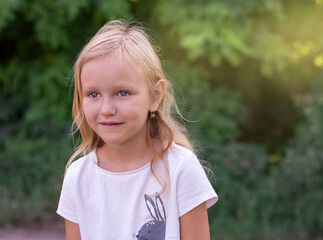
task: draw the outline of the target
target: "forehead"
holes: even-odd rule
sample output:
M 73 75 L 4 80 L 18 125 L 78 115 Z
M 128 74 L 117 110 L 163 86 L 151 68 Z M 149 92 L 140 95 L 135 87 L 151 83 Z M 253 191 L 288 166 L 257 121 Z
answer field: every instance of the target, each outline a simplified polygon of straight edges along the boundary
M 104 82 L 110 84 L 125 83 L 138 84 L 142 86 L 143 84 L 147 85 L 147 82 L 145 80 L 144 75 L 139 66 L 128 58 L 119 54 L 114 53 L 109 55 L 96 58 L 90 60 L 84 63 L 81 71 L 80 78 L 81 84 L 83 87 Z
M 84 72 L 84 68 L 97 68 L 97 69 L 104 65 L 97 63 L 100 62 L 102 63 L 105 62 L 106 66 L 106 68 L 111 67 L 112 64 L 114 69 L 115 68 L 119 69 L 126 68 L 132 68 L 132 71 L 136 74 L 141 75 L 142 73 L 141 69 L 140 69 L 138 64 L 132 58 L 126 54 L 119 51 L 112 53 L 96 57 L 90 59 L 85 61 L 83 65 L 82 64 L 80 73 L 82 74 Z

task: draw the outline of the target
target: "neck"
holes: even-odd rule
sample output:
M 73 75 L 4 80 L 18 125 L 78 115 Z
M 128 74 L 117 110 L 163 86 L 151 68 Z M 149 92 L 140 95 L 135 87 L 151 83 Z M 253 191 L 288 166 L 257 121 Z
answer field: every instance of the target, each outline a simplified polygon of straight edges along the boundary
M 125 143 L 120 145 L 121 144 L 106 144 L 101 147 L 97 150 L 97 154 L 99 161 L 99 166 L 107 170 L 117 172 L 122 172 L 134 170 L 139 168 L 145 165 L 151 161 L 154 156 L 153 150 L 144 139 L 142 141 L 135 144 L 129 144 Z

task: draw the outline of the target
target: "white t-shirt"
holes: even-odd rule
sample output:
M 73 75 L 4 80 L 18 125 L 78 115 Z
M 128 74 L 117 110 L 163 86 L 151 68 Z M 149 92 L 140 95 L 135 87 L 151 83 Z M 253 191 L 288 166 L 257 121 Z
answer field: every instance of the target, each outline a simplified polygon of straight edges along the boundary
M 99 167 L 95 150 L 76 161 L 68 169 L 63 184 L 57 212 L 62 217 L 79 225 L 82 240 L 99 240 L 112 239 L 125 240 L 144 239 L 149 240 L 180 239 L 179 218 L 205 201 L 207 208 L 215 204 L 218 198 L 197 158 L 192 152 L 174 143 L 165 156 L 166 163 L 169 173 L 169 190 L 164 191 L 161 195 L 155 194 L 161 191 L 161 186 L 151 172 L 150 163 L 134 171 L 118 173 L 108 171 Z M 164 171 L 161 159 L 154 166 L 157 176 L 161 176 Z

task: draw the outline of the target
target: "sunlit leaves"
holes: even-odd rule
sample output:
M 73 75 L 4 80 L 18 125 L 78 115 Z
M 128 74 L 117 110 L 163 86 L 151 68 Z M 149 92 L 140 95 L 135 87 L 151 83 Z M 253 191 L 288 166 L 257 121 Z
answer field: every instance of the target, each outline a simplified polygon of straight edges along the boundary
M 248 57 L 253 57 L 261 60 L 264 74 L 266 75 L 275 70 L 282 68 L 286 53 L 284 47 L 283 39 L 278 39 L 277 34 L 271 32 L 265 22 L 258 20 L 260 13 L 270 15 L 271 14 L 272 19 L 281 18 L 281 5 L 280 1 L 247 1 L 240 2 L 234 1 L 222 1 L 188 2 L 183 0 L 181 1 L 161 1 L 157 7 L 158 14 L 160 14 L 160 22 L 171 29 L 169 30 L 179 38 L 179 46 L 186 50 L 188 57 L 192 60 L 203 58 L 208 59 L 213 66 L 218 66 L 222 61 L 226 61 L 235 66 L 240 65 L 242 60 Z M 266 38 L 262 37 L 265 33 Z M 274 52 L 272 48 L 277 49 Z
M 262 61 L 260 66 L 262 74 L 265 76 L 271 76 L 275 71 L 282 72 L 290 58 L 289 52 L 281 36 L 275 34 L 271 34 L 265 31 L 266 32 L 259 32 L 259 34 L 254 37 L 254 41 L 253 45 L 255 50 L 253 56 L 253 57 L 258 58 Z
M 321 8 L 323 5 L 323 0 L 315 0 L 315 5 L 317 8 Z
M 272 1 L 266 0 L 258 1 L 254 0 L 240 1 L 233 0 L 219 1 L 198 1 L 179 0 L 175 1 L 159 1 L 156 7 L 156 12 L 159 16 L 160 22 L 165 26 L 172 36 L 178 38 L 178 46 L 186 51 L 189 59 L 193 62 L 197 60 L 206 59 L 212 66 L 217 67 L 223 62 L 228 62 L 233 66 L 240 66 L 243 61 L 252 58 L 259 61 L 261 73 L 268 78 L 275 73 L 282 73 L 284 69 L 296 59 L 300 59 L 303 56 L 313 53 L 313 46 L 317 49 L 322 48 L 322 38 L 317 27 L 322 19 L 319 12 L 313 6 L 321 4 L 321 0 L 317 0 L 312 4 L 308 2 L 290 2 L 278 0 Z M 290 42 L 296 42 L 301 41 L 303 46 L 299 48 L 291 47 Z M 316 55 L 315 66 L 320 65 L 320 57 Z
M 243 28 L 244 24 L 240 21 L 238 22 L 235 15 L 228 7 L 221 3 L 207 2 L 203 4 L 198 3 L 191 3 L 184 6 L 185 1 L 178 1 L 174 2 L 170 1 L 164 1 L 160 3 L 158 11 L 161 15 L 160 19 L 162 23 L 170 27 L 171 31 L 178 35 L 180 46 L 187 50 L 188 57 L 193 60 L 203 57 L 209 58 L 212 65 L 216 66 L 224 59 L 235 65 L 240 64 L 242 56 L 250 54 L 250 50 L 243 38 L 245 29 Z M 166 9 L 170 9 L 170 11 L 165 11 Z
M 320 55 L 315 57 L 313 61 L 315 66 L 319 67 L 323 67 L 323 53 L 321 54 Z

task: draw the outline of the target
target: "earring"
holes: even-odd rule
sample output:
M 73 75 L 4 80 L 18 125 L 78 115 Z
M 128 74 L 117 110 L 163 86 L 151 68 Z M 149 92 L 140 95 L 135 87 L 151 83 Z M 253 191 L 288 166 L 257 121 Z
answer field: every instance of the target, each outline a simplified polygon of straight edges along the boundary
M 154 119 L 156 115 L 155 116 L 155 112 L 150 112 L 150 118 L 153 119 Z

